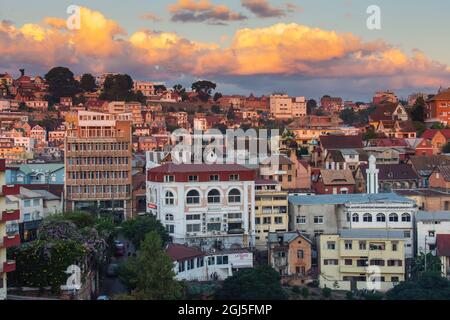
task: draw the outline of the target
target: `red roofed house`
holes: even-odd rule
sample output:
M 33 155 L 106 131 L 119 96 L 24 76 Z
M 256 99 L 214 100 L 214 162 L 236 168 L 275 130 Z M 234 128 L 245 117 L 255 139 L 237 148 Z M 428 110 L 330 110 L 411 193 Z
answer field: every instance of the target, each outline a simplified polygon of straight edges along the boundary
M 426 102 L 426 122 L 431 123 L 440 122 L 446 124 L 450 124 L 450 114 L 449 110 L 450 104 L 450 89 L 446 90 L 442 90 L 436 95 L 427 101 Z
M 434 168 L 434 169 L 428 180 L 429 186 L 432 188 L 439 188 L 448 190 L 450 187 L 450 166 L 448 165 L 439 165 Z
M 442 149 L 450 140 L 450 129 L 428 129 L 423 133 L 422 138 L 430 141 L 433 148 L 433 154 L 440 154 L 442 153 Z

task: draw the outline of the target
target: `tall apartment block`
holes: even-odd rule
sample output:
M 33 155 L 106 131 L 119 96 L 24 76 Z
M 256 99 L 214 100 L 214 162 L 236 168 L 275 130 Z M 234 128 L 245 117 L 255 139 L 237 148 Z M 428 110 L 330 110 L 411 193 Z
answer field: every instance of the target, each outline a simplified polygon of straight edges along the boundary
M 20 211 L 16 208 L 7 205 L 6 197 L 10 195 L 17 195 L 20 191 L 20 186 L 10 186 L 6 185 L 5 173 L 6 169 L 5 164 L 5 159 L 0 159 L 0 235 L 0 300 L 6 299 L 7 293 L 7 273 L 15 271 L 15 261 L 9 260 L 7 258 L 7 248 L 14 247 L 20 245 L 20 237 L 18 233 L 18 225 L 15 224 L 16 228 L 12 225 L 15 221 L 20 219 Z
M 65 169 L 66 175 L 65 183 L 66 199 L 65 206 L 66 210 L 78 210 L 87 211 L 97 214 L 111 214 L 117 222 L 131 217 L 132 167 L 131 114 L 112 114 L 84 111 L 79 111 L 78 113 L 67 117 L 68 130 L 65 142 Z

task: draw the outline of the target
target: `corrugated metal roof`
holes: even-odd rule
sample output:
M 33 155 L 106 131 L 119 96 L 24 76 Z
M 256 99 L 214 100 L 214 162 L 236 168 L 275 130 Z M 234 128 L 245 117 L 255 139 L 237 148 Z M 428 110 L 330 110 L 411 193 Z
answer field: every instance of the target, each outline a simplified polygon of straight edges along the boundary
M 341 238 L 356 238 L 379 239 L 404 239 L 404 232 L 396 230 L 374 229 L 346 229 L 339 232 Z
M 381 193 L 379 194 L 349 194 L 331 195 L 327 195 L 289 196 L 289 203 L 296 205 L 309 205 L 332 204 L 360 203 L 385 202 L 392 202 L 411 203 L 415 203 L 415 201 L 398 195 L 394 193 Z
M 450 211 L 439 211 L 435 212 L 419 211 L 416 216 L 416 220 L 419 221 L 435 221 L 450 220 Z

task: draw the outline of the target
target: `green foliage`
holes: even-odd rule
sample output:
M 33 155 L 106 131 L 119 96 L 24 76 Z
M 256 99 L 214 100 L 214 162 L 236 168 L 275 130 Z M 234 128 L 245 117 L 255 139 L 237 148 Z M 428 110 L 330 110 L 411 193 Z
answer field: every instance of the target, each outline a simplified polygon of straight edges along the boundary
M 386 294 L 388 300 L 450 300 L 450 281 L 442 277 L 439 273 L 433 272 L 427 272 L 421 274 L 417 279 L 404 282 L 399 284 L 389 291 Z
M 332 290 L 329 288 L 326 287 L 322 289 L 322 296 L 325 298 L 330 298 L 332 293 Z
M 447 144 L 443 146 L 442 150 L 442 154 L 443 153 L 445 154 L 450 153 L 450 142 L 448 143 Z
M 307 299 L 308 298 L 310 293 L 308 288 L 307 287 L 303 287 L 301 291 L 301 294 L 304 299 Z
M 348 291 L 347 293 L 346 291 L 346 299 L 349 300 L 353 300 L 354 298 L 353 292 L 352 291 Z
M 213 101 L 216 102 L 223 97 L 222 93 L 216 92 L 214 95 Z
M 142 241 L 137 257 L 131 257 L 125 263 L 119 267 L 118 272 L 119 277 L 131 292 L 129 295 L 137 300 L 169 300 L 180 299 L 182 296 L 182 287 L 180 283 L 174 279 L 173 264 L 170 258 L 163 250 L 163 243 L 157 231 L 152 231 L 146 235 L 144 241 Z
M 384 297 L 385 296 L 381 293 L 377 292 L 368 292 L 364 294 L 364 298 L 367 300 L 382 300 Z
M 214 105 L 211 107 L 211 111 L 216 114 L 220 114 L 221 113 L 221 109 L 220 106 L 216 105 Z
M 207 299 L 213 296 L 216 291 L 220 288 L 220 285 L 215 283 L 208 284 L 207 282 L 206 284 L 200 283 L 188 283 L 187 285 L 186 296 L 185 298 L 189 300 L 194 300 Z
M 448 127 L 442 123 L 438 122 L 437 122 L 435 123 L 431 126 L 431 130 L 432 129 L 438 130 L 445 129 Z
M 94 92 L 97 90 L 97 86 L 95 78 L 91 74 L 87 73 L 89 74 L 83 74 L 80 81 L 80 88 L 85 92 Z
M 152 231 L 156 231 L 159 235 L 164 243 L 165 243 L 169 240 L 169 236 L 166 230 L 162 224 L 154 216 L 147 215 L 143 216 L 140 216 L 134 219 L 125 221 L 121 225 L 124 236 L 132 242 L 136 249 L 138 249 L 141 243 L 145 238 L 148 233 Z
M 319 282 L 318 280 L 314 280 L 306 285 L 310 286 L 308 287 L 314 288 L 318 288 L 319 286 Z
M 54 67 L 45 75 L 45 79 L 49 87 L 48 89 L 49 95 L 49 101 L 54 103 L 59 101 L 61 97 L 73 97 L 80 91 L 79 84 L 74 78 L 73 74 L 68 68 L 62 67 Z
M 425 123 L 416 121 L 412 123 L 413 124 L 416 130 L 418 138 L 419 137 L 421 137 L 425 131 L 426 130 L 426 126 Z
M 60 286 L 66 283 L 68 276 L 65 272 L 69 266 L 83 259 L 87 254 L 86 250 L 80 243 L 70 240 L 55 240 L 49 241 L 40 240 L 23 244 L 12 253 L 16 261 L 16 277 L 17 281 L 20 286 L 36 287 L 42 289 L 49 286 L 54 294 L 60 292 Z
M 220 300 L 282 300 L 287 299 L 287 295 L 283 290 L 280 281 L 280 275 L 273 269 L 267 266 L 262 266 L 252 269 L 244 269 L 239 271 L 224 281 L 222 288 L 216 292 L 216 298 Z
M 132 91 L 133 87 L 133 80 L 129 75 L 125 74 L 120 74 L 116 75 L 110 75 L 105 79 L 103 91 L 101 95 L 100 94 L 100 99 L 111 101 L 136 101 L 141 102 L 146 99 L 144 98 L 142 92 L 135 93 Z
M 296 294 L 300 294 L 301 292 L 300 288 L 299 286 L 295 286 L 292 288 L 292 292 Z
M 374 128 L 370 128 L 363 136 L 363 140 L 366 141 L 373 139 L 375 139 L 379 136 L 378 135 L 373 129 Z
M 308 114 L 312 114 L 315 109 L 316 109 L 318 105 L 317 106 L 317 101 L 313 99 L 311 99 L 307 101 L 307 112 Z
M 413 121 L 418 122 L 424 122 L 425 118 L 425 102 L 423 98 L 424 97 L 419 97 L 416 101 L 411 112 L 411 116 Z
M 205 80 L 201 80 L 201 81 L 194 82 L 191 87 L 193 91 L 195 91 L 198 95 L 201 101 L 206 102 L 210 99 L 212 92 L 217 88 L 216 84 L 210 81 Z
M 412 271 L 413 277 L 418 278 L 424 272 L 433 272 L 439 274 L 441 273 L 442 264 L 440 258 L 436 256 L 431 253 L 427 253 L 426 255 L 422 252 L 414 259 L 412 267 Z

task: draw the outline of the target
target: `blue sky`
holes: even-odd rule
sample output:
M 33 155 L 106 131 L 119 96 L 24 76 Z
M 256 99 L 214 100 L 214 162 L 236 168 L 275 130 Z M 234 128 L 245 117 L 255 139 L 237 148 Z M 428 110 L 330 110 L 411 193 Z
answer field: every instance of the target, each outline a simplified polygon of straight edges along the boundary
M 365 43 L 380 39 L 407 54 L 411 54 L 414 49 L 419 49 L 431 60 L 450 66 L 450 44 L 448 40 L 450 1 L 442 0 L 419 1 L 395 0 L 318 0 L 286 1 L 272 0 L 268 3 L 275 8 L 283 8 L 289 1 L 302 9 L 279 18 L 260 18 L 242 6 L 241 0 L 232 0 L 226 1 L 210 0 L 214 5 L 226 5 L 231 11 L 245 15 L 248 19 L 240 21 L 231 21 L 224 25 L 211 25 L 204 22 L 172 22 L 168 6 L 178 1 L 131 0 L 123 1 L 99 0 L 92 1 L 74 0 L 70 1 L 62 0 L 56 1 L 50 0 L 30 1 L 22 0 L 10 1 L 0 0 L 0 20 L 12 21 L 17 28 L 27 23 L 40 23 L 46 17 L 67 18 L 66 9 L 71 3 L 99 11 L 109 19 L 116 21 L 130 35 L 140 30 L 146 29 L 156 31 L 173 32 L 183 38 L 199 42 L 214 43 L 226 48 L 237 31 L 246 28 L 255 29 L 269 27 L 278 23 L 292 23 L 340 33 L 350 33 L 361 38 Z M 217 74 L 216 80 L 223 81 L 223 89 L 243 93 L 251 92 L 263 93 L 270 89 L 274 82 L 279 83 L 291 94 L 297 86 L 305 89 L 305 95 L 313 96 L 322 94 L 316 87 L 322 83 L 324 93 L 340 94 L 349 98 L 366 98 L 369 94 L 369 87 L 365 90 L 357 85 L 361 80 L 368 84 L 368 79 L 345 79 L 349 86 L 358 86 L 354 89 L 347 88 L 343 83 L 321 78 L 297 80 L 295 76 L 284 77 L 280 74 L 255 77 L 247 76 L 241 77 Z M 374 31 L 366 29 L 367 7 L 373 3 L 381 7 L 382 29 Z M 143 20 L 140 15 L 151 12 L 162 19 L 158 21 Z M 406 95 L 410 90 L 431 89 L 427 87 L 416 87 L 406 86 L 397 90 Z M 256 89 L 250 90 L 253 82 Z M 370 91 L 383 88 L 374 87 Z M 8 67 L 0 63 L 0 67 Z M 444 86 L 450 86 L 447 82 Z

